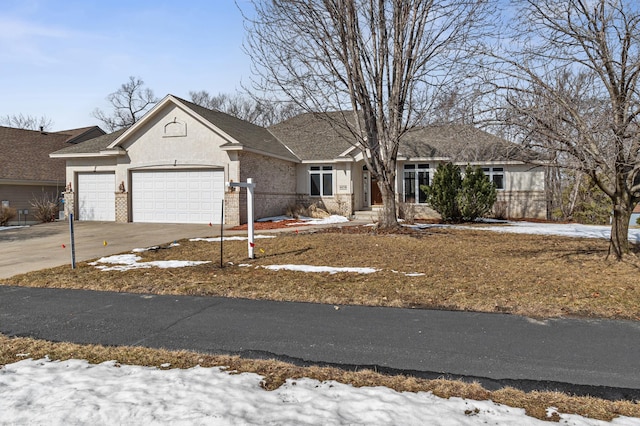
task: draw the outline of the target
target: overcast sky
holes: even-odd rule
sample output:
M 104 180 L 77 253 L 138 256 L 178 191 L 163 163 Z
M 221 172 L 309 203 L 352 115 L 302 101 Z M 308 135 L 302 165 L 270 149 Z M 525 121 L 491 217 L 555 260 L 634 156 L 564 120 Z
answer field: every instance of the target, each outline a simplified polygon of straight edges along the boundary
M 39 117 L 45 116 L 53 121 L 53 131 L 101 124 L 90 114 L 97 107 L 109 112 L 106 96 L 128 80 L 129 76 L 141 77 L 160 99 L 169 93 L 188 99 L 189 90 L 206 90 L 211 94 L 235 92 L 250 76 L 250 60 L 241 48 L 244 35 L 242 15 L 232 0 L 187 0 L 177 1 L 153 0 L 3 0 L 0 15 L 0 116 L 23 114 Z M 242 8 L 249 8 L 248 1 L 238 1 Z

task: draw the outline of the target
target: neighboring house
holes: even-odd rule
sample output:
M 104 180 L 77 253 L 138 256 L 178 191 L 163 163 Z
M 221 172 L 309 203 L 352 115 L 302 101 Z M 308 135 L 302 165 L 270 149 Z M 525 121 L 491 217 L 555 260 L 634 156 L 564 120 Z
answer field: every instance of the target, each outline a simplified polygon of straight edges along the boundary
M 58 200 L 65 187 L 65 160 L 49 158 L 50 153 L 73 144 L 85 141 L 104 134 L 102 130 L 97 126 L 55 132 L 35 131 L 0 126 L 0 201 L 2 205 L 17 209 L 19 214 L 13 222 L 30 223 L 35 221 L 32 213 L 31 202 L 34 198 L 39 198 L 45 195 Z
M 237 224 L 246 222 L 246 190 L 227 187 L 226 182 L 243 182 L 252 177 L 255 185 L 255 218 L 282 214 L 293 205 L 315 203 L 331 212 L 349 216 L 359 210 L 370 210 L 381 202 L 377 185 L 366 169 L 361 153 L 350 145 L 346 136 L 312 114 L 303 114 L 266 129 L 217 111 L 209 110 L 169 94 L 132 127 L 54 152 L 50 157 L 67 161 L 66 179 L 73 189 L 65 193 L 65 210 L 75 213 L 77 219 L 128 222 L 191 223 L 220 223 L 224 212 L 224 223 Z M 430 182 L 438 163 L 453 160 L 462 165 L 482 165 L 499 188 L 499 206 L 503 215 L 513 217 L 545 217 L 544 184 L 544 169 L 514 159 L 526 153 L 515 145 L 469 126 L 440 126 L 420 129 L 410 133 L 403 141 L 398 160 L 397 192 L 401 201 L 414 204 L 418 213 L 425 216 L 435 214 L 425 204 L 418 185 Z

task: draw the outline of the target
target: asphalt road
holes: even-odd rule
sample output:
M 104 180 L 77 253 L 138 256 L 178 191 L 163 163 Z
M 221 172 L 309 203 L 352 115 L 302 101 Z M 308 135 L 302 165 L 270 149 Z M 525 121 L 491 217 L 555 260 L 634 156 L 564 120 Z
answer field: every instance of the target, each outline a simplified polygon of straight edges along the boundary
M 0 333 L 10 336 L 26 336 L 50 340 L 111 345 L 129 345 L 281 359 L 303 365 L 325 364 L 348 368 L 374 368 L 384 372 L 413 374 L 422 377 L 446 377 L 476 380 L 491 389 L 507 385 L 525 389 L 558 390 L 611 398 L 640 399 L 640 323 L 628 321 L 562 319 L 538 321 L 512 315 L 328 305 L 182 296 L 139 295 L 120 293 L 10 287 L 0 287 Z

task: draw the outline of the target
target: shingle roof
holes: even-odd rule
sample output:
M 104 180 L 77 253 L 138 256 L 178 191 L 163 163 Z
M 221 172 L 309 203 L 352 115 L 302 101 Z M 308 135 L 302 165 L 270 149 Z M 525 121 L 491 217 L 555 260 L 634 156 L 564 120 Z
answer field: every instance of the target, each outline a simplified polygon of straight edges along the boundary
M 517 161 L 530 162 L 540 158 L 535 153 L 524 148 L 519 145 L 510 142 L 470 125 L 462 125 L 448 124 L 446 125 L 434 125 L 415 129 L 409 132 L 402 138 L 399 150 L 399 156 L 411 158 L 445 158 L 455 162 Z
M 172 97 L 236 140 L 240 146 L 262 153 L 276 156 L 294 161 L 333 161 L 352 147 L 353 135 L 347 130 L 331 124 L 327 117 L 317 113 L 304 113 L 268 128 L 261 127 L 219 111 L 210 110 L 180 98 Z M 407 158 L 441 158 L 456 162 L 517 161 L 529 162 L 541 159 L 536 154 L 519 146 L 470 125 L 456 125 L 450 124 L 429 126 L 414 129 L 403 136 L 399 149 L 399 156 Z M 56 151 L 56 154 L 84 154 L 99 153 L 117 139 L 125 129 Z M 334 119 L 352 118 L 348 112 L 327 113 Z M 230 147 L 237 144 L 228 143 L 222 146 Z
M 351 143 L 353 136 L 347 131 L 331 125 L 327 120 L 317 113 L 304 113 L 267 128 L 270 132 L 287 146 L 303 161 L 313 161 L 332 160 L 338 157 L 345 151 L 352 147 Z M 336 115 L 342 113 L 331 113 Z
M 180 98 L 171 96 L 210 123 L 238 141 L 239 145 L 254 151 L 287 159 L 291 161 L 300 161 L 294 154 L 266 129 L 219 111 L 210 110 Z M 115 132 L 54 152 L 59 155 L 72 154 L 95 154 L 106 148 L 127 130 L 125 128 Z M 226 146 L 233 146 L 233 144 L 226 144 Z
M 68 135 L 66 142 L 69 143 L 78 143 L 106 134 L 103 130 L 97 126 L 90 126 L 82 128 L 72 129 L 55 132 L 57 134 L 63 134 Z
M 65 160 L 49 158 L 49 154 L 69 145 L 67 141 L 81 135 L 87 130 L 93 128 L 77 129 L 61 132 L 44 132 L 4 127 L 0 127 L 0 179 L 36 181 L 65 181 Z
M 531 161 L 538 158 L 535 154 L 517 145 L 470 125 L 447 124 L 413 129 L 402 137 L 399 149 L 399 156 L 409 158 L 445 158 L 455 162 L 518 161 Z M 353 136 L 345 130 L 337 128 L 320 115 L 312 113 L 305 113 L 268 128 L 268 129 L 304 161 L 323 161 L 336 159 L 353 145 L 349 142 L 354 140 Z
M 265 128 L 237 118 L 225 113 L 208 109 L 174 96 L 178 100 L 183 103 L 203 118 L 235 139 L 243 146 L 256 151 L 274 155 L 294 161 L 298 161 L 298 158 L 280 141 Z
M 55 154 L 95 154 L 105 149 L 123 133 L 128 129 L 124 128 L 115 132 L 94 138 L 87 141 L 68 146 L 55 152 Z

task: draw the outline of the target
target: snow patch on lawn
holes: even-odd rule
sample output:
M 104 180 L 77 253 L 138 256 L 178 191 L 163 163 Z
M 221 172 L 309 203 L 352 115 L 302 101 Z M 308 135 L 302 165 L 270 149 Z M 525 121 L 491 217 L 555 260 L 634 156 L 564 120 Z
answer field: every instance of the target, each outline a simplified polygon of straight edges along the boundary
M 299 220 L 305 221 L 304 225 L 316 225 L 333 224 L 344 223 L 349 222 L 349 219 L 343 216 L 339 215 L 332 215 L 325 218 L 318 218 L 300 217 Z M 294 226 L 297 224 L 288 224 L 288 226 Z
M 142 258 L 134 254 L 120 254 L 101 258 L 94 262 L 88 263 L 103 271 L 126 271 L 136 269 L 142 269 L 155 267 L 164 269 L 171 268 L 179 268 L 209 263 L 211 261 L 189 261 L 173 260 L 161 261 L 139 262 Z
M 331 215 L 327 217 L 323 218 L 313 218 L 304 216 L 300 216 L 296 218 L 292 216 L 287 216 L 283 215 L 281 216 L 277 216 L 261 218 L 256 220 L 258 222 L 279 222 L 287 220 L 297 220 L 305 223 L 291 223 L 286 226 L 313 225 L 335 224 L 349 222 L 349 219 L 344 216 L 338 215 Z
M 422 229 L 433 228 L 444 228 L 446 227 L 458 229 L 473 230 L 483 230 L 496 232 L 541 235 L 552 235 L 572 237 L 591 238 L 610 239 L 611 226 L 573 224 L 536 223 L 526 222 L 514 222 L 506 221 L 499 225 L 477 226 L 446 225 L 440 224 L 427 224 L 405 225 L 412 228 Z M 640 243 L 640 229 L 629 229 L 629 241 L 635 243 Z M 488 223 L 492 222 L 482 221 Z
M 0 231 L 16 229 L 29 227 L 29 225 L 25 225 L 21 226 L 0 226 Z
M 221 237 L 212 237 L 210 238 L 194 238 L 188 240 L 190 241 L 214 242 L 221 242 Z M 246 241 L 249 237 L 237 236 L 230 236 L 228 237 L 222 237 L 222 242 L 223 241 Z M 255 235 L 254 238 L 255 239 L 277 238 L 275 236 L 267 235 Z
M 320 266 L 285 264 L 283 265 L 270 265 L 264 266 L 264 268 L 275 271 L 286 270 L 302 272 L 321 273 L 327 272 L 331 274 L 344 272 L 366 274 L 374 273 L 378 271 L 377 269 L 366 267 L 340 267 Z
M 174 242 L 165 247 L 157 246 L 153 246 L 145 248 L 135 248 L 131 251 L 134 253 L 140 253 L 148 251 L 155 251 L 164 248 L 178 247 L 180 244 L 176 242 Z

